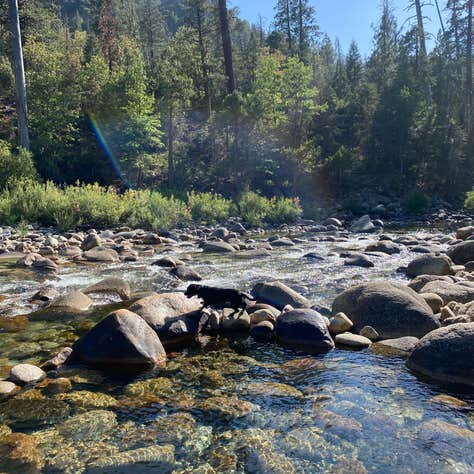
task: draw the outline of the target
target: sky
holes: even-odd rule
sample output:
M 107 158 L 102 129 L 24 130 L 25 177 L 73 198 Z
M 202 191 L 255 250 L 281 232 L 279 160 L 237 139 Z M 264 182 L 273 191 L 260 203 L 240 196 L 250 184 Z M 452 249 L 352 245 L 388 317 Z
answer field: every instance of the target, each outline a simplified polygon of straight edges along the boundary
M 380 0 L 311 0 L 311 4 L 315 7 L 317 19 L 322 32 L 327 33 L 333 41 L 338 37 L 343 51 L 347 52 L 351 40 L 356 40 L 363 55 L 368 55 L 372 46 L 373 29 L 371 25 L 377 23 L 381 13 Z M 242 17 L 256 24 L 260 13 L 264 19 L 264 24 L 268 29 L 273 21 L 275 0 L 229 0 L 229 6 L 238 7 Z M 424 12 L 426 18 L 426 31 L 436 36 L 440 26 L 436 7 L 427 5 Z M 391 0 L 400 26 L 414 13 L 405 11 L 406 6 L 410 4 L 410 0 Z M 446 2 L 440 0 L 440 7 Z

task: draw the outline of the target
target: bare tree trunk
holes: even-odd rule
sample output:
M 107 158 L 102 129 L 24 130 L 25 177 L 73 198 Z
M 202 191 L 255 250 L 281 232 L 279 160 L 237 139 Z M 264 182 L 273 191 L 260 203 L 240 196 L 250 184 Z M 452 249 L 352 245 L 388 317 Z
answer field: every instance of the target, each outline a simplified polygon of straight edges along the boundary
M 204 81 L 205 95 L 207 104 L 208 112 L 208 118 L 210 121 L 212 114 L 212 106 L 211 91 L 209 75 L 208 67 L 206 59 L 206 50 L 204 42 L 203 26 L 202 13 L 200 5 L 196 5 L 196 23 L 198 34 L 198 39 L 200 54 L 201 64 L 201 68 L 203 76 Z
M 430 105 L 432 102 L 432 93 L 431 88 L 429 83 L 428 64 L 428 58 L 426 46 L 426 40 L 425 33 L 422 10 L 421 0 L 415 0 L 416 14 L 417 17 L 418 33 L 420 49 L 420 65 L 419 69 L 420 79 L 422 81 L 425 92 L 425 98 Z
M 227 0 L 219 0 L 219 10 L 220 24 L 223 48 L 225 71 L 228 81 L 227 89 L 229 94 L 232 94 L 236 89 L 236 85 L 233 65 L 232 46 L 229 25 L 227 5 Z
M 467 21 L 467 40 L 466 63 L 466 126 L 470 139 L 472 140 L 471 134 L 472 132 L 473 98 L 473 6 L 474 0 L 468 0 L 467 5 L 468 12 Z
M 172 101 L 169 106 L 169 118 L 168 116 L 169 121 L 168 142 L 168 185 L 171 189 L 174 185 L 175 172 L 174 155 L 174 109 Z
M 11 28 L 12 40 L 13 58 L 15 78 L 16 88 L 16 101 L 18 128 L 19 146 L 28 150 L 30 146 L 28 127 L 28 115 L 26 89 L 26 85 L 24 67 L 19 17 L 18 0 L 8 0 L 9 4 L 9 15 Z
M 299 54 L 300 60 L 302 60 L 304 55 L 304 34 L 303 15 L 303 11 L 302 0 L 298 0 L 298 11 L 299 43 Z
M 292 36 L 291 25 L 291 17 L 290 0 L 286 0 L 286 21 L 288 46 L 289 50 L 289 55 L 291 56 L 293 52 Z

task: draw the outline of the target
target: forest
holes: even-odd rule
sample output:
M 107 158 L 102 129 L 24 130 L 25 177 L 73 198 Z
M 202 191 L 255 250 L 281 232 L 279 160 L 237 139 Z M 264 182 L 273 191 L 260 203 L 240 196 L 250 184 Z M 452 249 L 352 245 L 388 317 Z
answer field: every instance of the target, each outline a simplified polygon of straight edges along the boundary
M 21 0 L 19 6 L 28 102 L 28 151 L 18 147 L 14 70 L 7 1 L 0 6 L 0 124 L 2 188 L 18 178 L 40 179 L 61 186 L 77 183 L 96 183 L 120 190 L 154 190 L 181 198 L 190 193 L 216 193 L 234 201 L 250 190 L 267 197 L 299 198 L 307 204 L 327 198 L 351 202 L 362 192 L 398 199 L 411 193 L 462 203 L 474 180 L 473 50 L 473 0 L 437 0 L 441 29 L 429 46 L 422 0 L 406 0 L 411 20 L 399 26 L 389 0 L 381 1 L 379 22 L 373 26 L 373 50 L 364 58 L 354 40 L 346 52 L 319 28 L 317 11 L 308 0 L 276 0 L 272 22 L 251 25 L 223 0 Z

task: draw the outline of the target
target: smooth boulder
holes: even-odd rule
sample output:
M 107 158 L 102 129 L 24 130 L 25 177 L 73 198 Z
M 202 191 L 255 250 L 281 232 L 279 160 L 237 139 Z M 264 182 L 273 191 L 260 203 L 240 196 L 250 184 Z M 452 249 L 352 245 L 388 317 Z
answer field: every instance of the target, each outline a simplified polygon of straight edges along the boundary
M 104 367 L 111 366 L 119 368 L 152 367 L 163 364 L 166 360 L 166 354 L 162 344 L 157 334 L 139 315 L 127 310 L 119 310 L 110 314 L 87 333 L 74 344 L 70 362 L 83 363 L 91 367 Z
M 437 295 L 442 298 L 444 304 L 447 304 L 452 301 L 460 303 L 468 303 L 474 300 L 474 282 L 463 282 L 457 283 L 439 280 L 438 280 L 427 283 L 420 291 L 420 293 L 432 293 Z
M 296 309 L 282 314 L 277 320 L 275 328 L 278 341 L 284 345 L 294 349 L 301 350 L 312 353 L 324 353 L 334 349 L 334 343 L 330 335 L 325 319 L 320 314 L 313 310 L 309 309 Z
M 461 323 L 438 329 L 426 335 L 418 344 L 407 361 L 407 367 L 415 373 L 428 377 L 443 383 L 449 383 L 462 384 L 467 386 L 474 387 L 474 323 L 461 324 Z
M 256 297 L 258 301 L 270 304 L 276 308 L 281 310 L 288 304 L 295 308 L 309 308 L 313 305 L 309 300 L 291 288 L 280 282 L 276 281 L 274 282 L 265 282 L 256 284 L 252 290 L 252 294 Z
M 121 278 L 117 277 L 109 277 L 101 281 L 86 288 L 83 292 L 85 294 L 115 294 L 121 298 L 122 300 L 126 300 L 130 299 L 131 293 L 130 285 L 125 281 Z
M 165 293 L 161 294 L 153 294 L 136 301 L 129 309 L 133 312 L 141 316 L 158 335 L 163 343 L 177 343 L 197 336 L 199 331 L 200 311 L 202 306 L 198 298 L 188 298 L 182 293 Z
M 469 262 L 474 260 L 474 240 L 468 240 L 457 245 L 448 251 L 447 254 L 452 260 L 456 265 L 463 265 Z
M 353 330 L 358 333 L 365 326 L 371 326 L 378 332 L 381 338 L 395 338 L 407 336 L 421 337 L 439 327 L 439 323 L 434 316 L 433 312 L 424 299 L 413 290 L 400 282 L 382 281 L 374 281 L 351 287 L 336 297 L 333 304 L 332 311 L 333 316 L 340 312 L 345 313 L 354 324 Z
M 409 263 L 406 273 L 409 278 L 414 278 L 421 275 L 436 275 L 440 276 L 449 275 L 452 273 L 452 262 L 450 258 L 445 255 L 436 256 L 434 255 L 427 254 L 417 258 Z

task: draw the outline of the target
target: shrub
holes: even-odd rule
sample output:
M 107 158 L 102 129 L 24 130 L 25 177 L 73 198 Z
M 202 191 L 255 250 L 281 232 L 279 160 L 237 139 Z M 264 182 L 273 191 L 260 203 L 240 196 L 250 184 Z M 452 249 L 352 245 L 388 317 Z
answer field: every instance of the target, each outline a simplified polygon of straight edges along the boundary
M 199 193 L 192 192 L 187 194 L 188 206 L 192 217 L 195 222 L 214 224 L 226 220 L 231 215 L 232 205 L 233 207 L 232 201 L 228 200 L 217 194 L 211 193 Z
M 464 206 L 467 210 L 474 211 L 474 188 L 473 190 L 468 192 L 466 198 L 464 205 Z
M 0 189 L 5 188 L 8 184 L 21 179 L 33 179 L 37 178 L 37 173 L 33 161 L 31 153 L 21 148 L 17 153 L 13 152 L 10 144 L 6 141 L 0 140 Z
M 271 201 L 271 206 L 265 220 L 271 224 L 294 223 L 302 214 L 302 210 L 299 199 L 295 198 L 295 199 L 282 197 L 278 198 L 273 198 Z
M 414 214 L 421 213 L 428 209 L 431 203 L 430 197 L 418 190 L 416 190 L 409 193 L 405 196 L 404 202 L 404 206 L 407 212 Z
M 151 216 L 151 227 L 154 229 L 168 229 L 189 221 L 191 216 L 185 203 L 173 197 L 166 197 L 157 192 L 149 192 L 149 196 L 147 200 Z
M 268 199 L 253 192 L 245 192 L 241 197 L 238 203 L 240 214 L 244 221 L 251 225 L 261 225 L 268 213 L 271 205 Z

